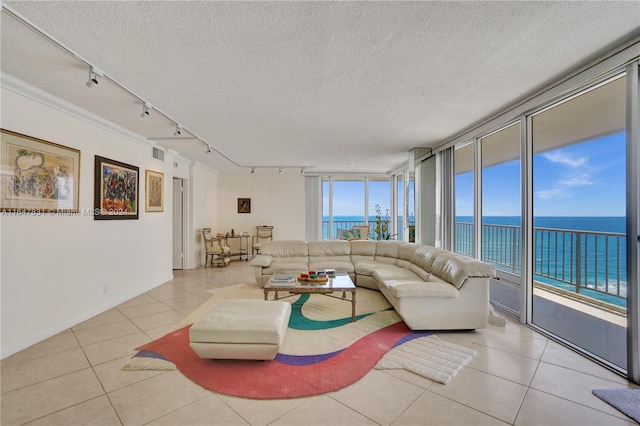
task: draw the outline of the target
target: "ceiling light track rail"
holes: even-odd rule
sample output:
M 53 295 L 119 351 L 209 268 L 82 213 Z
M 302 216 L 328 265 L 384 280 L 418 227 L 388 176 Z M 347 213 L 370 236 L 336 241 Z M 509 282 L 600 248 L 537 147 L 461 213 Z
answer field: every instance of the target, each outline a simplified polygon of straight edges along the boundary
M 16 19 L 54 45 L 75 59 L 88 67 L 89 77 L 85 84 L 88 88 L 93 89 L 99 85 L 98 77 L 102 78 L 109 81 L 122 90 L 142 103 L 142 111 L 141 118 L 148 118 L 152 111 L 159 114 L 175 124 L 176 128 L 174 134 L 180 135 L 185 132 L 191 134 L 196 139 L 203 143 L 205 147 L 205 153 L 209 154 L 213 151 L 237 166 L 242 167 L 241 165 L 214 147 L 209 143 L 192 131 L 183 126 L 166 113 L 160 110 L 144 100 L 144 98 L 117 81 L 110 77 L 88 60 L 71 49 L 25 17 L 2 2 L 0 2 L 0 9 Z
M 314 168 L 314 166 L 251 166 L 243 168 L 250 168 L 250 174 L 255 174 L 256 170 L 261 169 L 267 169 L 276 170 L 278 174 L 282 174 L 285 169 L 298 169 L 301 175 L 305 175 L 308 169 Z

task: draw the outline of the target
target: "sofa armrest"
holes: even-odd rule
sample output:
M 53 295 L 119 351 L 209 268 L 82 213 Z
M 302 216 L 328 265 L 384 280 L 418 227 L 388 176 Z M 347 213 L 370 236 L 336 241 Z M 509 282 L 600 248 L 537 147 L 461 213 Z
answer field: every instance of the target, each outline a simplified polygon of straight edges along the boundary
M 425 297 L 432 298 L 457 298 L 459 294 L 458 290 L 452 284 L 441 282 L 426 282 L 422 281 L 418 282 L 394 281 L 385 282 L 392 295 L 398 298 L 412 297 L 415 298 Z
M 266 268 L 270 266 L 273 262 L 273 257 L 268 255 L 258 255 L 249 262 L 249 265 L 255 267 L 259 267 Z

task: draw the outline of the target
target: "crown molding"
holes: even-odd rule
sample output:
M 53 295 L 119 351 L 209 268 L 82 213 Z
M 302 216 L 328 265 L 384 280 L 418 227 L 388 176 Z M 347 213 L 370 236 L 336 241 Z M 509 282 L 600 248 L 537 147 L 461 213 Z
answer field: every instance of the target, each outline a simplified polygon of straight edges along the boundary
M 59 98 L 37 87 L 24 82 L 8 74 L 0 72 L 0 87 L 48 107 L 107 131 L 118 136 L 147 147 L 156 147 L 164 151 L 165 149 L 156 143 L 145 138 L 97 115 Z

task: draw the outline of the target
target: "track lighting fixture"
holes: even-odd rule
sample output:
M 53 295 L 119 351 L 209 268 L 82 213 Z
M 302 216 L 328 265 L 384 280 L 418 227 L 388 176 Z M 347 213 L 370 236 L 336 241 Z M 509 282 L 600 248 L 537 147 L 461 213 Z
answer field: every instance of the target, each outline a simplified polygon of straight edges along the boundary
M 90 89 L 92 89 L 98 85 L 98 81 L 93 67 L 91 66 L 89 70 L 89 78 L 87 82 L 86 81 L 86 86 Z
M 212 151 L 211 146 L 209 145 L 207 145 L 207 148 L 205 152 L 206 154 L 210 154 Z
M 150 111 L 148 106 L 145 102 L 143 105 L 143 111 L 140 116 L 144 119 L 148 118 L 150 115 Z
M 175 133 L 174 131 L 173 136 L 175 136 L 176 137 L 181 135 L 182 127 L 180 125 L 176 123 Z
M 282 174 L 282 170 L 283 172 L 282 168 L 279 168 L 278 170 L 278 174 Z
M 255 172 L 255 168 L 251 168 L 251 174 L 253 175 Z

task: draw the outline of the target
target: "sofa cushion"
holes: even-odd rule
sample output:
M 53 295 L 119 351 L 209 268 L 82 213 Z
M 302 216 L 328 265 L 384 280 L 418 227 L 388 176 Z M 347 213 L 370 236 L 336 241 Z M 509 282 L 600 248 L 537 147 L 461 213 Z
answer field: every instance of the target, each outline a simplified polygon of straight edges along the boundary
M 360 261 L 372 261 L 375 259 L 376 249 L 376 241 L 370 240 L 355 240 L 351 242 L 351 259 L 354 264 Z
M 271 275 L 275 272 L 282 271 L 290 271 L 294 272 L 307 270 L 309 266 L 308 255 L 308 242 L 296 240 L 286 241 L 268 241 L 262 243 L 261 252 L 261 256 L 269 256 L 274 260 L 262 271 L 263 275 Z M 260 260 L 255 262 L 261 263 Z
M 340 240 L 330 240 L 328 241 L 313 241 L 308 243 L 308 253 L 310 257 L 320 257 L 341 256 L 345 256 L 349 257 L 351 253 L 351 246 L 348 241 Z
M 338 271 L 347 272 L 352 274 L 355 270 L 350 256 L 351 250 L 351 246 L 348 241 L 336 240 L 320 241 L 309 242 L 309 269 L 316 270 L 320 270 L 328 268 L 332 268 Z
M 395 266 L 385 262 L 377 262 L 373 260 L 362 260 L 358 261 L 353 261 L 355 273 L 359 275 L 372 276 L 372 272 L 377 269 L 385 268 Z
M 378 241 L 377 243 L 375 261 L 381 262 L 395 264 L 397 259 L 398 249 L 402 243 L 395 241 Z
M 387 281 L 419 281 L 422 279 L 417 275 L 408 269 L 393 265 L 386 265 L 381 267 L 377 267 L 372 273 L 372 275 L 377 282 L 381 285 L 386 285 Z
M 265 255 L 269 255 L 273 257 L 308 257 L 309 253 L 307 241 L 290 240 L 292 241 L 271 241 L 263 242 L 261 248 L 261 254 Z
M 397 260 L 407 261 L 413 263 L 415 256 L 415 251 L 419 248 L 423 246 L 419 244 L 409 243 L 403 243 L 399 245 L 397 255 Z
M 414 251 L 413 256 L 412 263 L 424 270 L 428 272 L 432 272 L 433 267 L 433 263 L 438 257 L 443 256 L 450 256 L 455 254 L 442 249 L 430 246 L 424 245 L 418 245 Z

